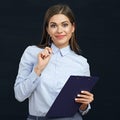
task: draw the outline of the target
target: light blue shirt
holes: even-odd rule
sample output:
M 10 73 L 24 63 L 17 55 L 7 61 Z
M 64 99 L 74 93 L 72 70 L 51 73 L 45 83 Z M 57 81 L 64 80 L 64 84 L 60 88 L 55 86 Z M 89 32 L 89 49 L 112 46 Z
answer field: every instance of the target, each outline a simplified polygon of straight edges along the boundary
M 69 77 L 71 75 L 90 76 L 89 64 L 87 63 L 87 59 L 80 55 L 78 55 L 70 49 L 70 46 L 69 46 L 61 49 L 57 48 L 53 43 L 51 47 L 53 52 L 50 60 L 48 64 L 39 77 L 34 71 L 34 68 L 38 61 L 37 54 L 43 50 L 44 49 L 39 48 L 36 46 L 28 46 L 24 52 L 21 58 L 19 65 L 18 75 L 17 75 L 14 87 L 15 94 L 15 98 L 19 101 L 21 102 L 28 98 L 29 100 L 29 113 L 30 115 L 41 116 L 45 116 L 51 106 L 59 93 Z M 90 104 L 87 109 L 84 111 L 79 111 L 83 114 L 87 113 L 90 108 Z

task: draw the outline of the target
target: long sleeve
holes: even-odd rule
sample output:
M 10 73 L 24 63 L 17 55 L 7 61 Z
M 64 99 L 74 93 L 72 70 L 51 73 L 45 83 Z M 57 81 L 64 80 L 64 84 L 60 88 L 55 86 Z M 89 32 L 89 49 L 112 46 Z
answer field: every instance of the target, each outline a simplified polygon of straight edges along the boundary
M 87 58 L 86 60 L 86 66 L 84 68 L 84 75 L 86 76 L 90 76 L 90 67 L 88 63 L 87 62 Z M 79 109 L 79 112 L 83 115 L 87 114 L 91 108 L 91 105 L 89 103 L 88 106 L 86 109 L 86 110 L 83 111 Z
M 33 45 L 34 46 L 31 46 L 27 47 L 22 56 L 19 64 L 19 68 L 18 73 L 14 86 L 14 90 L 16 99 L 21 102 L 28 98 L 29 98 L 29 114 L 36 116 L 45 116 L 48 111 L 58 95 L 61 90 L 69 77 L 72 75 L 89 76 L 90 74 L 89 68 L 89 64 L 87 63 L 87 59 L 79 55 L 77 55 L 70 49 L 70 45 L 65 48 L 61 49 L 57 48 L 53 43 L 51 47 L 53 52 L 50 60 L 47 66 L 46 67 L 42 72 L 40 76 L 36 76 L 38 75 L 34 72 L 34 65 L 35 67 L 38 61 L 37 57 L 38 53 L 42 51 L 43 49 Z M 82 115 L 86 112 L 84 111 L 80 111 Z M 86 111 L 87 113 L 87 109 L 88 109 L 87 107 Z
M 21 60 L 19 64 L 19 68 L 17 78 L 16 76 L 16 81 L 14 86 L 15 98 L 19 101 L 23 101 L 27 98 L 29 97 L 36 87 L 38 82 L 39 82 L 38 78 L 39 78 L 35 72 L 34 71 L 34 61 L 35 61 L 33 56 L 29 53 L 31 53 L 31 48 L 29 47 L 27 47 L 23 54 L 21 58 Z
M 91 109 L 91 105 L 89 103 L 87 109 L 83 111 L 79 109 L 79 112 L 83 115 L 87 114 L 90 109 Z

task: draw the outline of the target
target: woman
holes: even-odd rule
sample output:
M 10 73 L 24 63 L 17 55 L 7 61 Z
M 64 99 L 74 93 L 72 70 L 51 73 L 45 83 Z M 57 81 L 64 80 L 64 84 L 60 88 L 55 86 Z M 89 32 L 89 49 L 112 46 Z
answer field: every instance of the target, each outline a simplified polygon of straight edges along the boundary
M 70 76 L 70 75 L 89 76 L 90 76 L 89 64 L 87 63 L 87 59 L 80 55 L 80 50 L 76 40 L 75 27 L 75 19 L 72 10 L 68 7 L 70 6 L 58 4 L 53 6 L 48 9 L 45 15 L 43 29 L 43 33 L 41 42 L 38 46 L 32 45 L 34 46 L 28 46 L 24 52 L 20 61 L 18 74 L 16 78 L 16 81 L 14 86 L 15 96 L 18 101 L 23 101 L 28 98 L 29 100 L 29 115 L 27 119 L 28 120 L 78 120 L 82 120 L 82 115 L 86 114 L 89 110 L 90 108 L 90 104 L 93 100 L 93 94 L 87 91 L 83 91 L 76 96 L 75 101 L 76 102 L 81 104 L 81 105 L 78 111 L 73 117 L 61 118 L 56 118 L 52 119 L 48 118 L 45 117 L 47 113 L 57 96 L 67 80 Z

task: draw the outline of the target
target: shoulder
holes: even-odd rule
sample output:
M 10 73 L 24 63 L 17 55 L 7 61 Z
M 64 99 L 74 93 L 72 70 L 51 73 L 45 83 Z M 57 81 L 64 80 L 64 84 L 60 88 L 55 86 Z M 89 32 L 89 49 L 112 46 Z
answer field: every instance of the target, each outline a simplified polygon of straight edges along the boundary
M 35 52 L 40 51 L 43 49 L 41 48 L 40 48 L 35 45 L 30 45 L 32 46 L 28 46 L 25 50 L 24 52 L 31 53 Z
M 78 55 L 78 57 L 79 57 L 81 61 L 86 62 L 87 62 L 87 58 L 81 55 Z
M 78 59 L 80 63 L 86 66 L 90 65 L 89 64 L 87 58 L 81 55 L 78 55 Z
M 87 66 L 88 67 L 89 66 L 88 59 L 82 55 L 79 55 L 74 53 L 74 57 L 76 62 L 80 64 L 81 66 L 86 67 Z
M 70 60 L 75 63 L 73 64 L 77 66 L 75 67 L 78 68 L 81 73 L 79 74 L 87 76 L 91 75 L 90 74 L 90 68 L 87 58 L 81 55 L 79 55 L 73 52 L 71 56 L 72 59 Z
M 30 46 L 29 46 L 25 49 L 23 54 L 35 56 L 33 55 L 36 55 L 44 49 L 37 47 L 36 45 L 32 45 Z
M 87 58 L 82 55 L 79 55 L 74 52 L 72 52 L 72 53 L 74 57 L 75 58 L 79 61 L 85 63 L 87 62 Z
M 42 51 L 42 49 L 34 45 L 33 45 L 26 47 L 26 48 L 23 53 L 21 60 L 30 61 L 34 61 L 37 57 L 38 53 Z

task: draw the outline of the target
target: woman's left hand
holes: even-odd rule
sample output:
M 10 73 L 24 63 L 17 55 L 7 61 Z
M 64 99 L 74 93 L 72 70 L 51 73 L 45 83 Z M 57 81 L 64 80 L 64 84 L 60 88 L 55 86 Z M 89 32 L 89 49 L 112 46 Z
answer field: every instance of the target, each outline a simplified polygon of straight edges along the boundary
M 91 103 L 94 99 L 94 95 L 91 93 L 87 91 L 81 91 L 81 93 L 77 95 L 77 97 L 75 99 L 76 102 L 79 103 L 86 104 L 87 105 Z

